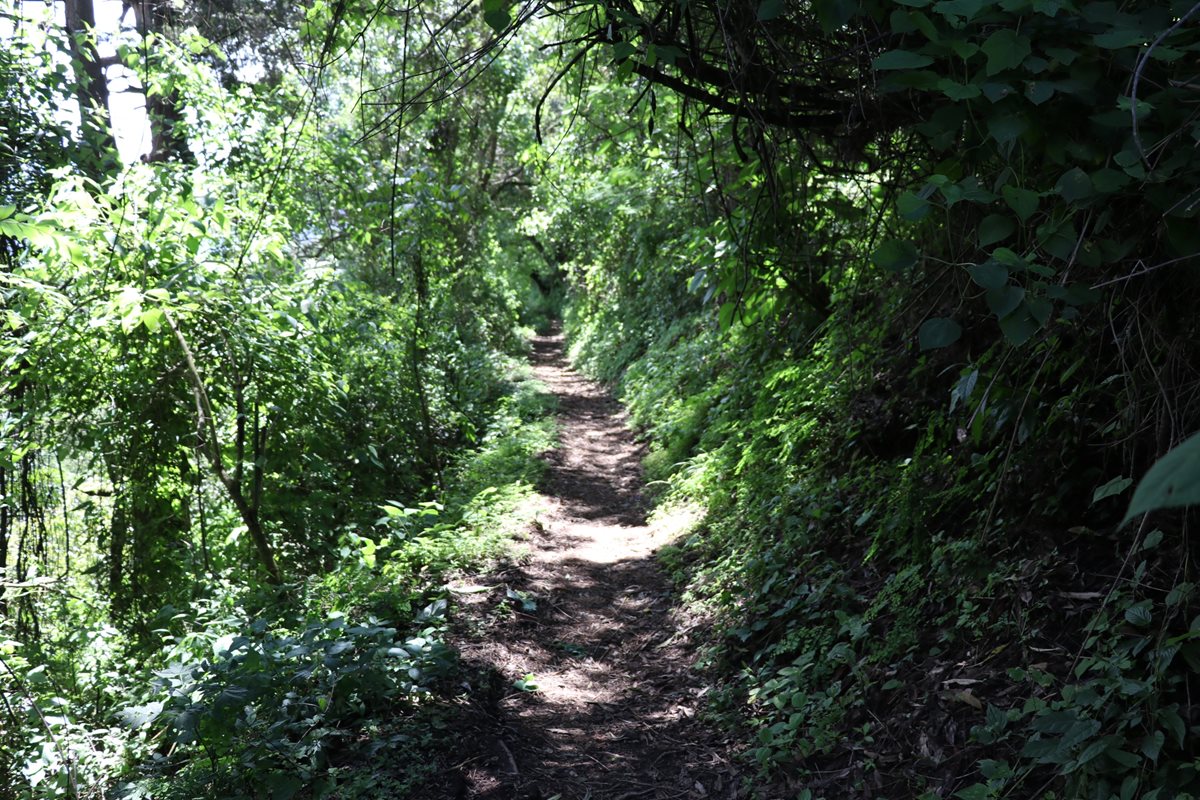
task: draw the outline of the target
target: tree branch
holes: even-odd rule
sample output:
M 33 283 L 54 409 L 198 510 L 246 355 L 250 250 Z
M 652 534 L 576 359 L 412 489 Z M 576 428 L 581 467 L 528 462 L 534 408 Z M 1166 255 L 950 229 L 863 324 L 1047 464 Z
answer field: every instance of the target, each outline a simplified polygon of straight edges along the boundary
M 253 541 L 260 559 L 272 583 L 278 584 L 283 582 L 271 545 L 262 528 L 256 509 L 252 508 L 243 494 L 239 482 L 229 475 L 225 467 L 211 403 L 190 347 L 169 309 L 163 307 L 164 318 L 183 352 L 187 368 L 186 373 L 192 387 L 197 413 L 198 434 L 205 441 L 208 458 L 213 469 L 242 519 Z

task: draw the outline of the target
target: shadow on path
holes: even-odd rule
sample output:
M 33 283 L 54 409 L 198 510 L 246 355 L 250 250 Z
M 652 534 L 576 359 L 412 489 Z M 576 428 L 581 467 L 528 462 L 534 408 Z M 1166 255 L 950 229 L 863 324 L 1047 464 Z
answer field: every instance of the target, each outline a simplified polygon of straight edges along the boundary
M 510 602 L 507 616 L 488 613 L 504 600 L 498 594 L 465 596 L 456 612 L 462 626 L 484 626 L 455 643 L 478 676 L 476 699 L 492 723 L 460 766 L 456 797 L 488 799 L 635 800 L 737 797 L 739 781 L 725 738 L 697 718 L 705 704 L 706 683 L 690 668 L 696 657 L 689 624 L 676 614 L 669 584 L 652 555 L 664 541 L 664 532 L 648 526 L 640 489 L 640 449 L 629 432 L 622 407 L 604 390 L 568 368 L 560 335 L 536 338 L 532 360 L 536 375 L 558 399 L 559 447 L 544 457 L 548 465 L 541 488 L 547 508 L 530 540 L 531 557 L 525 565 L 489 579 L 523 593 L 537 609 Z M 521 692 L 513 684 L 528 675 L 538 690 Z

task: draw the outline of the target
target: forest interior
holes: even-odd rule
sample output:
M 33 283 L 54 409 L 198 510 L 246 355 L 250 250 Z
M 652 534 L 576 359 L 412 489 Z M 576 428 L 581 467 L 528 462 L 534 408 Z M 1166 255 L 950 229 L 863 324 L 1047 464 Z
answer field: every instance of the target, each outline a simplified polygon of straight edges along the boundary
M 1200 319 L 1187 300 L 1200 294 L 1200 3 L 1185 0 L 0 0 L 0 800 L 410 798 L 501 800 L 846 799 L 1183 800 L 1200 797 L 1200 590 L 1189 532 L 1200 498 Z

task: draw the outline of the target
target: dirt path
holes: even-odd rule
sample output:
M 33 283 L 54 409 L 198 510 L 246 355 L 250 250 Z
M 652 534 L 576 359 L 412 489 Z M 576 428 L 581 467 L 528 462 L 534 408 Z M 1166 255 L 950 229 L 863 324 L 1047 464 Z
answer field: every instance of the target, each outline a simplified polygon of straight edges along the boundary
M 666 800 L 670 798 L 735 798 L 739 783 L 725 739 L 697 718 L 704 705 L 704 683 L 689 667 L 696 658 L 686 624 L 673 614 L 669 584 L 652 555 L 667 533 L 647 525 L 640 489 L 640 450 L 628 430 L 621 406 L 600 387 L 576 374 L 566 363 L 561 335 L 536 338 L 533 357 L 535 373 L 559 399 L 560 446 L 546 456 L 548 467 L 541 489 L 548 505 L 530 542 L 530 562 L 497 578 L 532 602 L 509 599 L 514 612 L 507 618 L 472 614 L 466 597 L 461 616 L 475 619 L 476 629 L 455 643 L 479 675 L 491 675 L 491 698 L 485 712 L 491 723 L 476 754 L 460 769 L 459 797 L 582 800 Z M 524 693 L 512 685 L 531 673 L 538 691 Z

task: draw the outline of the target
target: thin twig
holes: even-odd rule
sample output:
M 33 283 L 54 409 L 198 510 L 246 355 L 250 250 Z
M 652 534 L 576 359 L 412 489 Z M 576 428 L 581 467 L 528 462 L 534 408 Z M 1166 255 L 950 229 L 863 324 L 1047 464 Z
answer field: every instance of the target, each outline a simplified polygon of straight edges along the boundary
M 1200 9 L 1199 1 L 1178 20 L 1156 38 L 1139 58 L 1135 66 L 1130 93 L 1130 110 L 1132 122 L 1132 136 L 1140 156 L 1148 168 L 1153 169 L 1141 141 L 1138 125 L 1137 100 L 1138 89 L 1142 74 L 1151 54 L 1165 39 L 1186 22 L 1195 13 Z
M 1200 256 L 1200 253 L 1194 253 L 1185 256 L 1181 256 L 1121 277 L 1116 278 L 1096 284 L 1090 288 L 1094 290 L 1106 287 L 1113 284 L 1130 280 L 1168 266 Z

